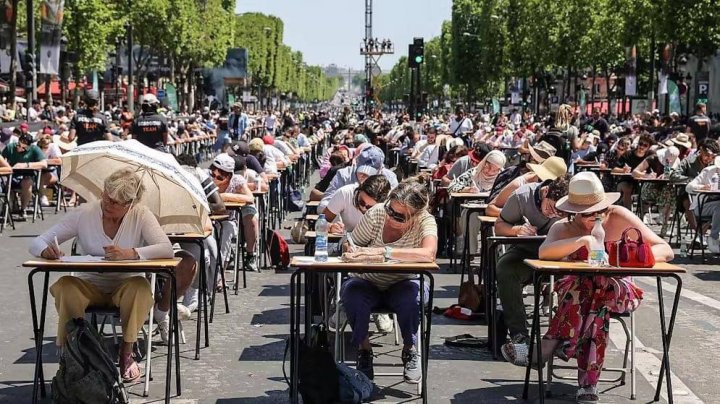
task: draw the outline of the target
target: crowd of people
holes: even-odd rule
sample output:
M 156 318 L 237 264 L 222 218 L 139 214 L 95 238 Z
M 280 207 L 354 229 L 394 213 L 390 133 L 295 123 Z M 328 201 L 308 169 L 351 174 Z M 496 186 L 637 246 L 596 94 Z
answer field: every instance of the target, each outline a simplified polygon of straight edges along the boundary
M 258 211 L 251 191 L 268 189 L 273 175 L 300 160 L 316 165 L 321 179 L 307 194 L 329 221 L 330 232 L 348 235 L 339 252 L 406 262 L 432 262 L 455 252 L 452 243 L 467 239 L 472 254 L 480 250 L 478 213 L 471 214 L 468 227 L 451 228 L 449 195 L 455 192 L 480 194 L 487 204 L 484 215 L 497 217 L 493 232 L 502 236 L 547 236 L 537 244 L 514 245 L 499 257 L 496 267 L 497 290 L 508 335 L 501 351 L 507 362 L 527 366 L 529 336 L 522 290 L 533 278 L 524 258 L 586 260 L 592 241 L 590 234 L 596 222 L 601 222 L 608 240 L 617 240 L 627 228 L 637 228 L 659 263 L 673 259 L 667 231 L 676 210 L 684 215 L 678 225 L 695 230 L 698 215 L 712 217 L 707 228 L 696 229 L 711 252 L 720 254 L 720 201 L 709 201 L 699 212 L 696 191 L 717 188 L 720 176 L 718 131 L 706 114 L 705 105 L 698 103 L 695 115 L 682 120 L 677 114 L 662 116 L 656 111 L 640 115 L 609 116 L 596 109 L 586 116 L 567 104 L 545 117 L 515 110 L 508 114 L 468 114 L 459 106 L 452 115 L 425 115 L 415 122 L 406 114 L 377 112 L 361 119 L 348 107 L 333 111 L 260 111 L 250 115 L 241 104 L 232 105 L 227 115 L 206 109 L 187 117 L 166 117 L 152 93 L 140 99 L 141 110 L 136 117 L 117 109 L 108 116 L 99 110 L 97 95 L 91 91 L 85 95 L 83 109 L 68 112 L 34 136 L 21 126 L 3 133 L 1 166 L 41 166 L 72 148 L 92 141 L 134 139 L 153 149 L 171 153 L 173 143 L 210 133 L 214 136 L 209 169 L 198 168 L 198 155 L 180 154 L 176 159 L 201 182 L 213 214 L 224 212 L 224 203 L 240 202 L 248 269 L 258 271 Z M 578 359 L 578 402 L 598 402 L 597 384 L 603 365 L 610 314 L 634 311 L 642 301 L 642 290 L 628 278 L 597 277 L 565 277 L 555 286 L 561 297 L 542 344 L 543 358 Z M 143 193 L 132 173 L 120 172 L 106 180 L 102 201 L 83 205 L 31 243 L 31 254 L 53 260 L 63 254 L 53 240 L 61 243 L 76 237 L 83 252 L 115 259 L 161 258 L 176 255 L 157 221 L 137 204 Z M 420 383 L 421 352 L 417 340 L 420 311 L 420 283 L 408 275 L 375 273 L 351 275 L 342 282 L 338 306 L 352 327 L 352 342 L 357 350 L 357 369 L 372 379 L 374 354 L 368 336 L 372 311 L 383 307 L 395 313 L 403 342 L 402 357 L 405 382 Z M 121 372 L 127 381 L 138 379 L 140 371 L 130 355 L 132 346 L 152 304 L 158 324 L 167 323 L 168 298 L 166 292 L 154 303 L 149 299 L 149 286 L 129 273 L 122 277 L 63 277 L 51 288 L 59 314 L 58 345 L 63 345 L 63 320 L 81 316 L 88 304 L 110 302 L 120 308 L 126 345 L 121 351 Z M 184 299 L 177 309 L 185 320 L 197 306 L 199 251 L 182 245 L 182 263 L 177 287 Z M 223 240 L 206 239 L 207 267 L 213 269 L 218 256 L 226 259 L 232 255 L 231 237 L 238 232 L 233 220 L 223 221 Z M 29 204 L 31 179 L 20 178 L 22 212 Z M 388 332 L 394 324 L 383 314 L 374 316 L 379 331 Z M 304 148 L 317 144 L 329 145 L 314 162 Z M 50 173 L 42 178 L 42 187 L 55 186 L 58 178 Z M 225 286 L 209 273 L 209 289 Z M 666 183 L 643 182 L 642 179 L 667 179 Z M 649 227 L 660 224 L 658 234 Z

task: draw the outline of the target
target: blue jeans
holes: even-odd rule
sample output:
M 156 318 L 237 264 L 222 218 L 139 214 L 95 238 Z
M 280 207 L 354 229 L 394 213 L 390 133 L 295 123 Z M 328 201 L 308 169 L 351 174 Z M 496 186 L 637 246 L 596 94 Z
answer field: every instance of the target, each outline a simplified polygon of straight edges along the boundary
M 232 142 L 232 140 L 228 131 L 220 131 L 217 136 L 216 141 L 212 148 L 214 152 L 219 152 L 225 144 L 228 144 Z
M 382 291 L 370 281 L 350 276 L 343 284 L 340 293 L 343 306 L 347 315 L 348 321 L 352 328 L 352 343 L 357 347 L 368 337 L 370 316 L 374 309 L 382 308 L 387 309 L 395 313 L 404 345 L 415 345 L 417 341 L 417 333 L 420 322 L 420 309 L 419 280 L 402 280 L 392 285 L 389 289 Z M 429 298 L 429 282 L 425 281 L 424 286 L 424 297 L 426 304 Z

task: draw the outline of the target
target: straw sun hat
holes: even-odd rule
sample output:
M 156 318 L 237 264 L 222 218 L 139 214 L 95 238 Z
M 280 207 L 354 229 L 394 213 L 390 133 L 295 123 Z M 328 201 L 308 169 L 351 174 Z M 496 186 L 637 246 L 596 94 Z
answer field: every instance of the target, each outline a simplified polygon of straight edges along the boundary
M 530 147 L 529 150 L 530 155 L 532 156 L 534 160 L 540 163 L 544 162 L 548 158 L 555 155 L 557 151 L 555 147 L 544 141 L 542 141 L 538 144 Z
M 567 173 L 567 167 L 563 159 L 559 157 L 553 156 L 547 159 L 541 164 L 528 163 L 527 165 L 538 177 L 541 181 L 554 180 Z
M 615 202 L 620 198 L 621 194 L 617 192 L 606 193 L 601 182 L 595 173 L 586 171 L 579 173 L 572 177 L 569 183 L 568 195 L 557 200 L 556 209 L 562 211 L 574 214 L 590 213 L 604 210 Z

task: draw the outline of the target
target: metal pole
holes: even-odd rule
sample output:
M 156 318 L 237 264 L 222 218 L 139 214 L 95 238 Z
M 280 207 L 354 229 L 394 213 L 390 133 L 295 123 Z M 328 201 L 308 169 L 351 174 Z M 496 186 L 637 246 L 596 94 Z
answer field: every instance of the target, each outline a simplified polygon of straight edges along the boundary
M 134 113 L 134 89 L 133 66 L 133 27 L 131 22 L 128 22 L 126 26 L 127 30 L 128 54 L 128 77 L 127 96 L 127 100 L 128 110 L 132 113 Z M 129 8 L 131 11 L 132 7 L 132 0 L 128 0 Z
M 368 44 L 368 41 L 373 38 L 372 29 L 372 0 L 365 0 L 365 44 Z M 367 95 L 372 87 L 372 56 L 369 54 L 365 54 L 365 63 L 366 85 L 365 92 Z M 365 107 L 366 115 L 371 114 L 371 100 L 366 98 Z
M 26 4 L 27 4 L 26 10 L 27 16 L 27 52 L 31 55 L 32 61 L 30 68 L 30 73 L 31 79 L 28 88 L 30 90 L 26 95 L 27 101 L 27 108 L 29 108 L 37 97 L 37 73 L 36 68 L 37 62 L 37 58 L 35 46 L 35 21 L 33 12 L 34 6 L 33 0 L 27 0 Z
M 650 57 L 651 61 L 651 68 L 649 80 L 650 82 L 650 88 L 648 100 L 650 105 L 649 110 L 655 109 L 654 102 L 655 95 L 654 88 L 655 84 L 656 64 L 656 59 L 655 55 L 656 51 L 656 41 L 655 30 L 653 26 L 651 41 Z

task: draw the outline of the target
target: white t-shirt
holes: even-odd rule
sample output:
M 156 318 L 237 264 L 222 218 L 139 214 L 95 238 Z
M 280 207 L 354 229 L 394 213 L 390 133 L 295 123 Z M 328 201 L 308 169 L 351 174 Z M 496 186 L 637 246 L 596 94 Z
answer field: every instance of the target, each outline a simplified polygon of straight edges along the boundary
M 326 208 L 340 218 L 345 227 L 346 231 L 352 231 L 359 222 L 363 216 L 363 215 L 355 206 L 353 202 L 354 191 L 358 188 L 359 184 L 353 183 L 342 187 L 331 197 Z
M 462 136 L 464 132 L 468 132 L 473 130 L 473 125 L 471 120 L 466 117 L 459 122 L 456 117 L 450 120 L 449 127 L 449 133 L 454 137 Z
M 274 130 L 277 118 L 276 117 L 273 113 L 265 118 L 265 125 L 266 129 L 270 130 Z

